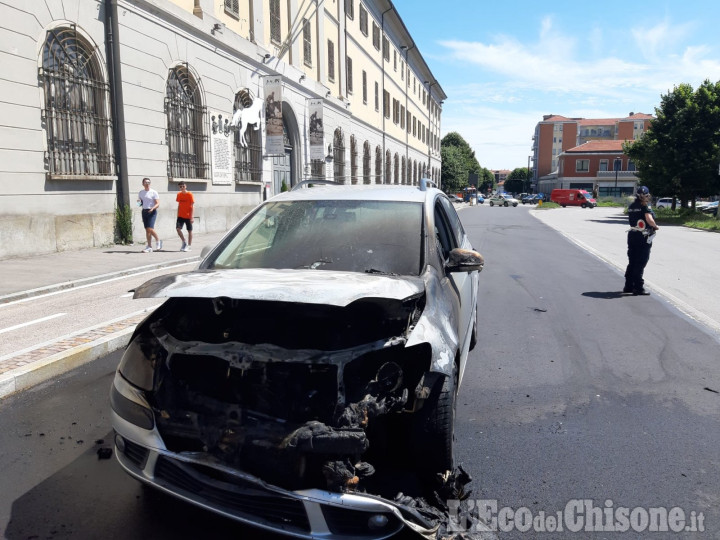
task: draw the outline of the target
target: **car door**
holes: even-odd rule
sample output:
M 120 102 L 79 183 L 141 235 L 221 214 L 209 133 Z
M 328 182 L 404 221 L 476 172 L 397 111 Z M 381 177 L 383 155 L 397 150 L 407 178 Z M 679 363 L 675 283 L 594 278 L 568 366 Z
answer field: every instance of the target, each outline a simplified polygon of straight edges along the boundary
M 456 272 L 445 274 L 442 285 L 448 296 L 452 298 L 457 308 L 458 331 L 459 348 L 461 352 L 460 378 L 464 370 L 472 327 L 476 300 L 478 279 L 477 272 Z M 443 261 L 447 262 L 451 250 L 455 248 L 473 249 L 463 228 L 458 214 L 445 197 L 437 197 L 434 213 L 436 235 L 441 248 Z

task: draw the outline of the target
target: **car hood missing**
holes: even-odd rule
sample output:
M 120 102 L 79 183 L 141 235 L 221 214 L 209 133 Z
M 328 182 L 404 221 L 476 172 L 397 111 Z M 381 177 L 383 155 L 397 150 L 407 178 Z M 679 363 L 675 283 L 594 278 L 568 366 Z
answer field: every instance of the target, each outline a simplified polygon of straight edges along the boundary
M 145 283 L 134 290 L 134 298 L 182 297 L 189 298 L 205 298 L 226 297 L 238 300 L 254 300 L 327 305 L 344 307 L 361 298 L 384 298 L 394 300 L 404 300 L 424 294 L 424 283 L 421 278 L 410 276 L 396 276 L 320 270 L 254 269 L 233 269 L 229 270 L 197 270 L 193 272 L 160 276 Z

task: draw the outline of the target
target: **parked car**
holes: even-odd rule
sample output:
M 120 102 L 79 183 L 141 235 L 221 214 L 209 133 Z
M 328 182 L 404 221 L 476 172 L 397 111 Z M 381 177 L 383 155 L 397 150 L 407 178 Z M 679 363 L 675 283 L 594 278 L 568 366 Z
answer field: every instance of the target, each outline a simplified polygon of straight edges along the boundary
M 437 529 L 431 518 L 408 507 L 406 502 L 381 498 L 379 487 L 396 476 L 386 473 L 400 462 L 414 464 L 415 477 L 436 489 L 438 474 L 453 470 L 453 431 L 456 399 L 470 351 L 476 344 L 478 275 L 485 261 L 473 248 L 448 197 L 435 188 L 404 186 L 322 186 L 314 179 L 312 189 L 294 189 L 265 201 L 248 214 L 205 256 L 195 271 L 157 277 L 136 288 L 134 298 L 168 298 L 136 328 L 120 362 L 110 392 L 117 459 L 126 472 L 138 480 L 198 506 L 261 528 L 304 538 L 387 538 L 408 525 L 428 538 Z
M 669 208 L 672 206 L 673 198 L 671 197 L 663 197 L 658 199 L 655 205 L 656 208 Z M 680 206 L 679 200 L 676 204 L 676 206 Z
M 489 205 L 492 206 L 497 205 L 506 207 L 511 205 L 515 208 L 519 203 L 519 201 L 508 194 L 496 194 L 489 198 Z
M 483 204 L 485 202 L 485 198 L 480 194 L 477 195 L 477 200 L 478 204 Z
M 454 194 L 449 194 L 447 195 L 451 202 L 456 203 L 464 202 L 463 201 L 463 199 Z
M 715 216 L 717 216 L 718 206 L 718 201 L 714 201 L 716 202 L 711 202 L 703 206 L 701 210 L 704 213 L 711 214 Z
M 542 200 L 542 196 L 538 194 L 533 194 L 531 195 L 526 195 L 521 201 L 522 204 L 536 204 L 540 201 Z
M 569 206 L 580 206 L 583 208 L 593 208 L 597 206 L 597 202 L 590 193 L 583 189 L 553 189 L 551 193 L 550 200 L 562 206 L 563 208 Z

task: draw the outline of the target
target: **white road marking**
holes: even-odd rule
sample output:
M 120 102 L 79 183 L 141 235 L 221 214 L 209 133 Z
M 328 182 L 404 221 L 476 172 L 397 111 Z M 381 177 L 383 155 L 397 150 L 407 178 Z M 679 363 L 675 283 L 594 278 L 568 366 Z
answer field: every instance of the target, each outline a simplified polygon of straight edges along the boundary
M 0 329 L 0 334 L 8 332 L 19 329 L 24 327 L 43 322 L 59 317 L 67 315 L 64 313 L 59 313 L 52 315 L 37 319 L 20 324 L 9 327 L 8 328 Z

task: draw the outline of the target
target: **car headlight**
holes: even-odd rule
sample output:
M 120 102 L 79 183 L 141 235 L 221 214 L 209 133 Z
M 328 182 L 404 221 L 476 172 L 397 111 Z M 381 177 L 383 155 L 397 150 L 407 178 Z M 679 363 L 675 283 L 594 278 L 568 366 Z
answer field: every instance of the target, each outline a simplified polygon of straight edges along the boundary
M 160 345 L 155 338 L 146 334 L 138 334 L 129 344 L 124 353 L 119 365 L 118 370 L 123 377 L 134 386 L 145 391 L 151 391 L 153 388 L 153 383 L 155 362 L 161 349 Z

